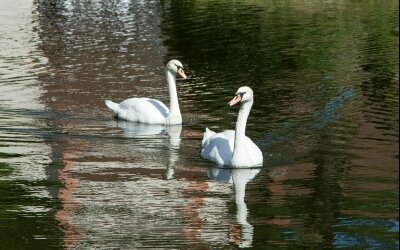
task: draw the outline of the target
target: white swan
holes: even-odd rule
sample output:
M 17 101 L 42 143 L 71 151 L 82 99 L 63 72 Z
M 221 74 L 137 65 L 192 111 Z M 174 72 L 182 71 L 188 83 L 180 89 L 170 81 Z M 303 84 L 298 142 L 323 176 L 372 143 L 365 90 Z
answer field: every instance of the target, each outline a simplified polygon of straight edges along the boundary
M 117 118 L 134 122 L 150 124 L 182 124 L 182 119 L 178 102 L 178 98 L 176 88 L 176 74 L 178 74 L 185 79 L 186 77 L 184 72 L 182 63 L 177 60 L 170 60 L 166 67 L 166 75 L 168 84 L 170 101 L 170 107 L 169 109 L 161 102 L 159 100 L 147 98 L 132 98 L 125 100 L 119 104 L 118 104 L 106 99 L 105 103 L 109 109 L 111 109 Z
M 225 130 L 224 132 L 216 133 L 206 128 L 206 132 L 204 134 L 202 142 L 201 156 L 206 159 L 216 162 L 219 166 L 242 167 L 250 167 L 261 166 L 263 162 L 263 156 L 261 151 L 251 139 L 245 135 L 246 124 L 249 113 L 253 104 L 253 92 L 251 88 L 246 86 L 238 89 L 233 99 L 228 104 L 232 106 L 241 101 L 241 105 L 236 124 L 236 130 Z

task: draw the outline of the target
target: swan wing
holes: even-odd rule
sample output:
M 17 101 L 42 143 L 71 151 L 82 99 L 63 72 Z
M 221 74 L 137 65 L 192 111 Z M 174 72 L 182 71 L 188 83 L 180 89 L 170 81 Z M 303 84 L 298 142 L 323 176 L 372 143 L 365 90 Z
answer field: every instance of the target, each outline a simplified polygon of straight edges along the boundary
M 211 130 L 206 127 L 205 131 L 203 135 L 202 143 L 202 147 L 204 147 L 205 143 L 214 135 L 216 134 L 215 132 Z
M 216 162 L 220 166 L 224 166 L 222 165 L 228 166 L 231 160 L 233 151 L 234 143 L 235 132 L 232 130 L 227 130 L 223 132 L 217 133 L 206 129 L 206 131 L 203 139 L 203 143 L 201 151 L 201 156 L 206 159 Z
M 132 98 L 125 100 L 119 104 L 117 109 L 114 106 L 113 112 L 116 113 L 117 117 L 121 119 L 130 121 L 135 122 L 153 124 L 164 124 L 169 113 L 169 109 L 161 102 L 159 100 L 147 98 Z

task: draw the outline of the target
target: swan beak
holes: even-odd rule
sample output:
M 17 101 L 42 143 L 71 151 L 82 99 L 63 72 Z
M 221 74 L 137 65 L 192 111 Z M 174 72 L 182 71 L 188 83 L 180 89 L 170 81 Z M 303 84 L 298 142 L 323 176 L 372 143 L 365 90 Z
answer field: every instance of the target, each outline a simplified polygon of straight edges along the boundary
M 184 79 L 188 78 L 187 77 L 184 72 L 182 68 L 179 68 L 177 71 L 178 74 Z
M 227 103 L 231 106 L 232 106 L 241 101 L 242 97 L 241 99 L 241 95 L 237 95 L 229 102 Z

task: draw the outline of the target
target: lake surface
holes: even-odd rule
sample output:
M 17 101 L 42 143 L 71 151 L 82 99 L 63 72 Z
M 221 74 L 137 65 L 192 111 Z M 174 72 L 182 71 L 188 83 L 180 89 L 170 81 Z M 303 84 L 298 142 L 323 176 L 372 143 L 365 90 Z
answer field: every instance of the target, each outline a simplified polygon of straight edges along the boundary
M 50 248 L 115 249 L 155 248 L 160 249 L 231 249 L 248 247 L 270 249 L 330 249 L 334 248 L 399 249 L 399 126 L 398 1 L 391 1 L 150 1 L 1 0 L 0 8 L 0 249 Z M 239 87 L 248 85 L 255 91 L 255 100 L 245 133 L 260 147 L 264 155 L 264 167 L 252 169 L 223 169 L 199 157 L 199 151 L 203 132 L 206 126 L 218 132 L 234 128 L 238 108 L 226 105 Z M 131 97 L 153 97 L 168 104 L 168 93 L 164 71 L 166 63 L 173 58 L 182 60 L 188 79 L 176 82 L 184 122 L 182 126 L 146 126 L 115 120 L 104 104 L 107 98 L 118 102 Z

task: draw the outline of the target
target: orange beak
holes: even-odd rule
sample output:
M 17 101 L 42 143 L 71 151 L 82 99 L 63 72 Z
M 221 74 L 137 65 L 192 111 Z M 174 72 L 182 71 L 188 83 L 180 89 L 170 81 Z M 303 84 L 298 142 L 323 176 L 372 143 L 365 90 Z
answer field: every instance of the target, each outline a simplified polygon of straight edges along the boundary
M 182 68 L 179 68 L 177 72 L 183 79 L 186 79 L 187 77 L 184 72 Z
M 227 103 L 231 106 L 232 106 L 241 101 L 241 99 L 242 99 L 240 95 L 235 96 L 230 102 Z

